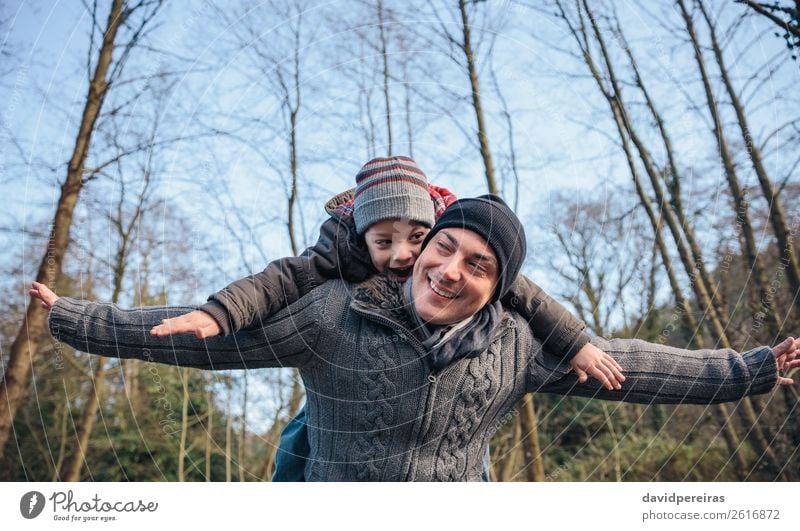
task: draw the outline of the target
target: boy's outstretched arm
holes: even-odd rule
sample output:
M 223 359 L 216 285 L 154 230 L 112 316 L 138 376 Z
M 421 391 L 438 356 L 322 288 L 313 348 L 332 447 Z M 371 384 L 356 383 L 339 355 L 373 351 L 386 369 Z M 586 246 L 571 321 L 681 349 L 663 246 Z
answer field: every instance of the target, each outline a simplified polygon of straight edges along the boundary
M 609 355 L 592 344 L 589 336 L 584 330 L 586 325 L 562 305 L 552 298 L 537 284 L 523 275 L 519 275 L 509 292 L 503 299 L 503 303 L 520 312 L 528 321 L 532 332 L 550 351 L 568 361 L 577 375 L 580 383 L 586 382 L 590 376 L 596 379 L 608 390 L 620 389 L 625 379 L 620 365 Z
M 271 262 L 264 271 L 236 281 L 209 297 L 208 301 L 196 310 L 164 321 L 153 328 L 153 334 L 162 337 L 173 334 L 190 333 L 202 338 L 220 334 L 227 335 L 257 324 L 296 301 L 326 281 L 342 278 L 351 282 L 361 282 L 374 273 L 366 246 L 357 236 L 352 218 L 341 219 L 330 217 L 321 226 L 318 241 L 299 256 L 282 258 Z

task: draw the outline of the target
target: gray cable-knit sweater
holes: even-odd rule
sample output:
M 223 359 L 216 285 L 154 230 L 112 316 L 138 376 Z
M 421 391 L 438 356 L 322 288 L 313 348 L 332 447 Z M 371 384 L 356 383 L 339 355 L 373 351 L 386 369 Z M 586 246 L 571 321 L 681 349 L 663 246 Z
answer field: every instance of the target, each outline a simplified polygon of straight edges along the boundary
M 635 340 L 593 338 L 593 343 L 619 361 L 627 378 L 621 391 L 604 391 L 594 379 L 580 385 L 567 363 L 543 350 L 527 326 L 517 326 L 518 314 L 509 311 L 489 349 L 481 356 L 454 362 L 439 373 L 432 373 L 420 342 L 414 335 L 397 286 L 379 276 L 358 287 L 339 281 L 330 281 L 253 329 L 203 341 L 186 334 L 157 339 L 149 335 L 150 328 L 164 319 L 192 311 L 190 307 L 148 307 L 124 311 L 112 304 L 87 302 L 61 297 L 51 310 L 49 324 L 52 336 L 80 350 L 94 354 L 215 370 L 297 366 L 306 386 L 310 452 L 305 474 L 307 479 L 333 481 L 480 480 L 483 457 L 497 425 L 527 392 L 548 392 L 644 403 L 718 403 L 768 391 L 776 384 L 777 368 L 772 350 L 765 346 L 740 354 L 730 349 L 689 351 Z

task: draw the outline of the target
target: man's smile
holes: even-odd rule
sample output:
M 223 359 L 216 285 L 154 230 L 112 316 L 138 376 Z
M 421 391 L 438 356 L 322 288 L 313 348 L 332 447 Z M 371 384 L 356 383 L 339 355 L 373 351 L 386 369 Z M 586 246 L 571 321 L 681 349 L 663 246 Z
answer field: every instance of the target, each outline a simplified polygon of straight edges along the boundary
M 458 298 L 460 295 L 457 293 L 452 292 L 444 288 L 437 284 L 434 280 L 429 277 L 429 284 L 433 292 L 437 295 L 446 299 L 450 300 Z

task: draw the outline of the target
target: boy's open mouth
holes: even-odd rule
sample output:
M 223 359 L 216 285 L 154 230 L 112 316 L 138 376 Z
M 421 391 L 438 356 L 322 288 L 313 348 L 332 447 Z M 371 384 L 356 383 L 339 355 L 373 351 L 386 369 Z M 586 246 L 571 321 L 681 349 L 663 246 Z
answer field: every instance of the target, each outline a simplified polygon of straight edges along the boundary
M 405 268 L 388 268 L 389 277 L 397 281 L 404 281 L 408 279 L 411 275 L 413 270 L 413 265 Z

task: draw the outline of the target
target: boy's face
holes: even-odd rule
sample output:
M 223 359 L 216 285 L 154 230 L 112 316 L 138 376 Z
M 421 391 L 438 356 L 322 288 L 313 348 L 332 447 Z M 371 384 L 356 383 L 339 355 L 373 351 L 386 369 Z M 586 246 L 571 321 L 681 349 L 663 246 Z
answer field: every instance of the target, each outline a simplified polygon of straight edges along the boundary
M 414 263 L 419 255 L 422 242 L 430 229 L 421 223 L 399 218 L 394 218 L 381 221 L 370 226 L 364 234 L 365 239 L 372 263 L 379 273 L 385 274 L 393 280 L 403 282 L 411 276 Z
M 427 322 L 434 325 L 454 324 L 477 313 L 491 300 L 499 277 L 498 261 L 494 252 L 485 240 L 473 231 L 456 228 L 443 228 L 431 239 L 415 265 L 412 289 L 413 300 L 418 315 Z

